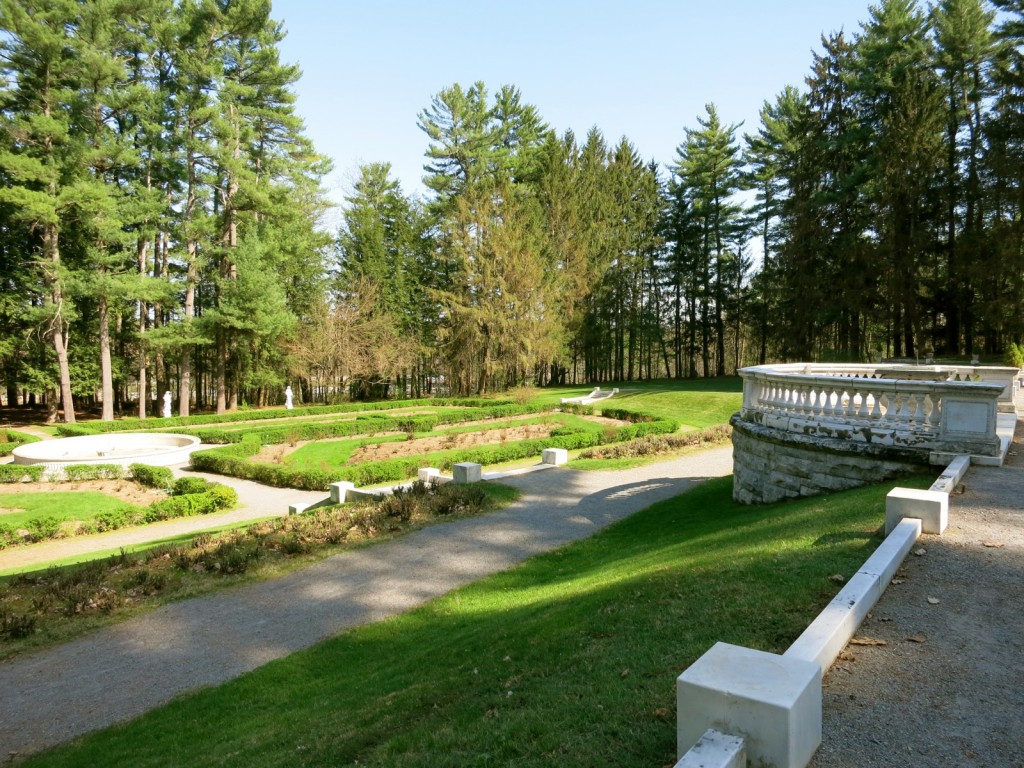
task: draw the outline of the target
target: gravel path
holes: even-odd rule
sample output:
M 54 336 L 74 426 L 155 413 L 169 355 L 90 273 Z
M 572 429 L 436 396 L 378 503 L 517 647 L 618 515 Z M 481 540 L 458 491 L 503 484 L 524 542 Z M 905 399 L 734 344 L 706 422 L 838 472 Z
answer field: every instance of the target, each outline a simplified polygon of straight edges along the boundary
M 824 678 L 823 743 L 811 765 L 815 768 L 868 768 L 954 766 L 1024 768 L 1024 428 L 1019 427 L 1004 468 L 972 467 L 964 479 L 965 493 L 950 497 L 950 525 L 942 536 L 923 536 L 913 550 L 925 552 L 910 556 L 856 636 L 886 642 L 877 646 L 850 645 Z
M 433 525 L 392 542 L 339 555 L 279 579 L 257 583 L 165 606 L 148 614 L 51 649 L 0 664 L 0 756 L 29 753 L 140 714 L 191 688 L 218 684 L 347 629 L 405 611 L 461 585 L 509 567 L 533 555 L 584 537 L 661 499 L 677 495 L 701 480 L 732 472 L 731 445 L 632 470 L 616 472 L 582 472 L 559 468 L 504 480 L 524 491 L 520 500 L 505 509 L 483 516 Z

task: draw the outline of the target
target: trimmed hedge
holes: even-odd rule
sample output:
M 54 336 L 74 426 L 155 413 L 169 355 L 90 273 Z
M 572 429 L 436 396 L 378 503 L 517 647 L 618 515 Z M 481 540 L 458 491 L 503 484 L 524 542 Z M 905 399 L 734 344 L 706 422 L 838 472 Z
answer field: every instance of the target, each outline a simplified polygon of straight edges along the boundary
M 485 407 L 467 407 L 460 410 L 428 415 L 397 417 L 380 416 L 371 420 L 361 419 L 331 422 L 296 423 L 270 427 L 193 429 L 185 431 L 208 444 L 228 444 L 241 442 L 248 437 L 255 436 L 264 445 L 278 444 L 300 440 L 317 440 L 387 432 L 430 432 L 438 426 L 485 420 L 494 420 L 545 412 L 545 408 L 507 404 Z
M 27 465 L 5 464 L 0 466 L 0 483 L 41 482 L 45 468 L 43 465 Z
M 7 456 L 11 454 L 13 450 L 21 445 L 40 441 L 41 438 L 25 433 L 18 432 L 10 430 L 0 430 L 0 456 Z
M 418 456 L 397 458 L 326 470 L 298 470 L 276 465 L 251 462 L 249 458 L 259 452 L 261 445 L 257 435 L 249 434 L 243 442 L 227 447 L 195 452 L 191 457 L 193 469 L 251 480 L 278 487 L 326 491 L 333 482 L 348 480 L 359 486 L 401 481 L 415 476 L 419 468 L 427 466 L 449 469 L 456 463 L 467 462 L 494 464 L 536 456 L 546 448 L 556 447 L 572 450 L 634 439 L 644 435 L 670 433 L 679 430 L 679 424 L 672 419 L 646 421 L 603 431 L 560 428 L 547 437 L 472 448 L 436 452 Z
M 66 482 L 77 482 L 94 480 L 121 479 L 125 478 L 125 467 L 115 464 L 79 464 L 75 465 L 68 465 L 63 468 Z
M 139 484 L 149 488 L 170 488 L 174 481 L 173 472 L 167 467 L 134 463 L 129 465 L 129 470 L 133 479 Z
M 61 436 L 82 436 L 100 433 L 127 431 L 140 431 L 218 423 L 224 423 L 305 416 L 392 410 L 398 408 L 429 406 L 454 406 L 475 408 L 512 405 L 512 401 L 481 398 L 419 398 L 407 400 L 384 401 L 368 403 L 350 403 L 328 406 L 311 406 L 290 409 L 279 408 L 232 412 L 221 414 L 205 414 L 186 417 L 125 418 L 112 421 L 92 421 L 60 426 L 56 429 Z

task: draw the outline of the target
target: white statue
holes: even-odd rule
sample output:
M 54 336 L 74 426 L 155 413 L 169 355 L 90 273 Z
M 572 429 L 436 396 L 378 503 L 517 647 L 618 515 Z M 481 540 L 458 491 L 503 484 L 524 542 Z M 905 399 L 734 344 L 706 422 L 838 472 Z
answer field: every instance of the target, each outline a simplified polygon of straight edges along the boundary
M 293 393 L 289 384 L 285 390 L 285 407 L 289 410 L 293 408 Z
M 172 415 L 172 396 L 170 391 L 166 391 L 163 397 L 163 409 L 162 416 L 169 419 Z

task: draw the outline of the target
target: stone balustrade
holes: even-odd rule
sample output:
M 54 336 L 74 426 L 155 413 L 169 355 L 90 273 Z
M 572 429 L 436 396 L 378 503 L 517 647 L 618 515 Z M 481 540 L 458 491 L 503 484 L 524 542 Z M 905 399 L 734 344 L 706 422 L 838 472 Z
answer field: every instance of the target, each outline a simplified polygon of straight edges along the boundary
M 744 384 L 743 408 L 740 415 L 742 421 L 805 436 L 856 441 L 877 445 L 989 456 L 998 454 L 1000 445 L 996 433 L 998 405 L 1008 397 L 1011 406 L 1016 369 L 974 367 L 790 364 L 745 368 L 740 371 Z
M 945 463 L 955 455 L 971 455 L 976 461 L 1000 462 L 1005 442 L 997 431 L 1003 404 L 1012 406 L 1017 369 L 969 366 L 835 365 L 797 363 L 743 368 L 739 372 L 743 380 L 743 407 L 731 420 L 734 451 L 734 499 L 742 503 L 764 503 L 861 486 L 916 471 L 930 464 Z

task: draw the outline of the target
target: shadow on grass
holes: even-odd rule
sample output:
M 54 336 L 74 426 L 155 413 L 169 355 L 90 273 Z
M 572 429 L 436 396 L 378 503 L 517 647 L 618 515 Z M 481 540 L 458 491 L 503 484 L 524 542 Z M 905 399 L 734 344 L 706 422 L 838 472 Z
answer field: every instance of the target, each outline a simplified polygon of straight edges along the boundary
M 731 502 L 731 479 L 725 477 L 640 512 L 591 538 L 534 558 L 521 566 L 478 581 L 395 618 L 363 626 L 215 688 L 189 694 L 128 724 L 86 737 L 77 744 L 29 761 L 26 765 L 230 765 L 545 766 L 561 763 L 610 766 L 671 764 L 675 759 L 674 678 L 717 640 L 781 652 L 837 590 L 828 575 L 854 572 L 862 563 L 882 518 L 886 488 L 864 489 L 831 497 L 759 508 L 738 507 Z

